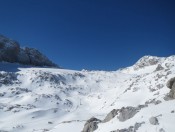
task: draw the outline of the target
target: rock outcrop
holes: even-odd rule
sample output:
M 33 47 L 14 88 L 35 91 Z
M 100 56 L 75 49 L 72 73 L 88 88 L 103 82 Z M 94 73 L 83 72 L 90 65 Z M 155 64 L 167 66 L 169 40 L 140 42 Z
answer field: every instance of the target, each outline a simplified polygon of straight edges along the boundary
M 20 49 L 20 47 L 18 43 L 18 42 L 11 40 L 1 35 L 0 36 L 0 61 L 15 62 L 17 61 L 17 57 L 19 53 Z
M 10 39 L 1 35 L 0 36 L 0 61 L 3 61 L 13 63 L 18 63 L 27 65 L 42 66 L 57 67 L 59 67 L 47 58 L 47 57 L 37 50 L 33 48 L 27 48 L 29 47 L 23 48 L 21 48 L 19 43 L 16 41 Z
M 120 109 L 113 109 L 110 113 L 109 112 L 103 121 L 103 123 L 110 121 L 112 119 L 118 114 L 119 110 Z
M 87 121 L 85 124 L 82 132 L 91 132 L 95 131 L 98 127 L 98 123 L 99 123 L 102 121 L 94 117 L 93 117 L 88 120 Z
M 167 83 L 167 87 L 171 89 L 168 96 L 171 98 L 175 99 L 175 77 L 173 78 L 171 78 Z
M 138 109 L 134 107 L 128 106 L 129 107 L 124 107 L 120 109 L 119 113 L 120 113 L 118 117 L 116 117 L 120 120 L 119 121 L 123 122 L 133 117 L 138 111 Z
M 155 65 L 159 63 L 161 60 L 159 57 L 153 56 L 145 56 L 143 57 L 137 61 L 135 65 L 134 66 L 134 70 L 139 70 L 137 69 L 143 68 L 147 66 Z
M 155 71 L 159 71 L 164 69 L 161 64 L 157 64 L 159 65 L 157 66 Z
M 120 109 L 113 109 L 111 112 L 110 111 L 102 122 L 103 123 L 107 122 L 114 118 L 116 115 L 117 117 L 119 120 L 119 121 L 123 122 L 131 118 L 141 109 L 145 107 L 147 107 L 147 105 L 140 105 L 137 107 L 133 107 L 129 106 L 127 107 L 123 107 Z

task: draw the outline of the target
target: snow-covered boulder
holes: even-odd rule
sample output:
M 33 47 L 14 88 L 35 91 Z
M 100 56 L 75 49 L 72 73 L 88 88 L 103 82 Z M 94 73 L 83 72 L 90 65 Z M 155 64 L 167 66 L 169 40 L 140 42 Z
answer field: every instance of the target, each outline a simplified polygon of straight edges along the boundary
M 154 125 L 158 125 L 159 123 L 157 117 L 153 117 L 149 118 L 149 120 L 150 124 Z

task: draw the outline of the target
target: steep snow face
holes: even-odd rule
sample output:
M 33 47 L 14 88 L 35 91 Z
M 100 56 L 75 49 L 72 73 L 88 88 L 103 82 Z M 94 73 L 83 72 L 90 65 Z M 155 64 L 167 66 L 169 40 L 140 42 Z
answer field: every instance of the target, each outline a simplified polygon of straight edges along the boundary
M 166 82 L 171 78 L 175 76 L 175 56 L 164 58 L 148 56 L 142 58 L 133 66 L 121 70 L 108 72 L 104 71 L 79 71 L 51 68 L 43 68 L 29 67 L 15 64 L 1 63 L 0 64 L 0 131 L 21 132 L 25 131 L 30 132 L 41 132 L 45 131 L 56 132 L 70 132 L 68 131 L 81 132 L 83 129 L 84 125 L 91 117 L 95 117 L 103 121 L 97 124 L 99 125 L 94 132 L 106 132 L 128 130 L 134 129 L 134 130 L 139 132 L 148 131 L 154 132 L 158 131 L 163 132 L 174 132 L 175 128 L 174 124 L 175 118 L 175 104 L 174 100 L 169 100 L 165 101 L 166 95 L 169 93 L 170 89 L 166 87 Z M 118 109 L 114 117 L 114 115 L 104 122 L 106 115 L 114 109 Z M 153 118 L 157 121 L 154 125 L 149 122 L 150 118 L 154 121 Z

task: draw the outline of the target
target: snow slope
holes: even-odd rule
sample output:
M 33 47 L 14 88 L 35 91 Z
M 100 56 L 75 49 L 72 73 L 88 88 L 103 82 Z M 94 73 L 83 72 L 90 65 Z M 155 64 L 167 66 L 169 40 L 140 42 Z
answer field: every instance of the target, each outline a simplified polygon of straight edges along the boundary
M 143 56 L 137 63 L 130 67 L 125 68 L 121 70 L 113 71 L 109 72 L 105 71 L 88 71 L 84 70 L 80 71 L 61 69 L 53 68 L 29 67 L 17 64 L 4 63 L 0 63 L 0 131 L 19 132 L 42 132 L 46 131 L 53 132 L 81 132 L 86 121 L 93 116 L 99 119 L 103 120 L 110 111 L 114 109 L 120 109 L 128 106 L 137 107 L 140 105 L 146 105 L 138 111 L 134 117 L 122 122 L 116 117 L 107 122 L 98 124 L 98 129 L 94 132 L 108 132 L 115 131 L 118 129 L 128 128 L 136 123 L 145 122 L 136 130 L 139 132 L 174 132 L 175 128 L 174 124 L 175 120 L 175 101 L 173 100 L 165 101 L 166 94 L 169 93 L 170 89 L 166 87 L 166 82 L 171 78 L 175 76 L 175 56 L 172 56 L 165 58 L 149 56 Z M 158 126 L 150 124 L 149 118 L 156 115 L 159 122 Z

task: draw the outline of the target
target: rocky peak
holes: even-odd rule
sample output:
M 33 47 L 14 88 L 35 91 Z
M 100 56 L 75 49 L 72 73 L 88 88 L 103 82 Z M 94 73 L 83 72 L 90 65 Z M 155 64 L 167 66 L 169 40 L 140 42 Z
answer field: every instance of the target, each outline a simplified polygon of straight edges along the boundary
M 146 66 L 149 66 L 158 64 L 161 60 L 161 58 L 160 57 L 152 56 L 144 56 L 138 60 L 134 65 L 134 70 L 136 70 L 140 68 L 142 68 Z
M 2 35 L 0 35 L 0 61 L 3 61 L 13 63 L 18 63 L 28 65 L 41 66 L 58 67 L 58 66 L 51 61 L 44 55 L 36 49 L 32 48 L 27 48 L 29 47 L 23 48 L 21 48 L 19 43 L 16 41 L 10 39 Z

